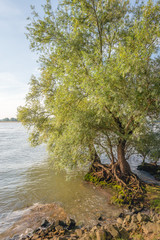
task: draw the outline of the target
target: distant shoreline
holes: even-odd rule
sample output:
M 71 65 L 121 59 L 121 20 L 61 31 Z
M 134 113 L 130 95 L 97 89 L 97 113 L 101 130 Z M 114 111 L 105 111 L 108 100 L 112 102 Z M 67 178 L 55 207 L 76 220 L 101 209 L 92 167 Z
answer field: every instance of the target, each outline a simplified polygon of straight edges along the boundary
M 2 118 L 1 117 L 0 122 L 18 122 L 17 118 L 12 117 L 12 118 L 5 117 L 7 118 Z
M 0 119 L 0 123 L 19 123 L 19 121 L 1 121 Z

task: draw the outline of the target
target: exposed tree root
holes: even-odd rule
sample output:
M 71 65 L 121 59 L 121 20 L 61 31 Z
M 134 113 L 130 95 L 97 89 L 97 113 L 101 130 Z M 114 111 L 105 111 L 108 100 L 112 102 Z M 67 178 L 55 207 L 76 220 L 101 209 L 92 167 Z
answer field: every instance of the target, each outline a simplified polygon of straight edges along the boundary
M 98 162 L 94 162 L 96 163 L 93 163 L 90 169 L 89 174 L 91 176 L 89 180 L 95 182 L 95 178 L 96 179 L 96 183 L 103 183 L 103 185 L 111 184 L 112 182 L 113 187 L 117 189 L 118 190 L 118 194 L 115 198 L 115 202 L 124 204 L 135 205 L 142 205 L 144 199 L 145 193 L 145 184 L 138 177 L 138 176 L 131 172 L 126 176 L 122 176 L 118 163 L 116 163 L 109 165 L 105 165 Z

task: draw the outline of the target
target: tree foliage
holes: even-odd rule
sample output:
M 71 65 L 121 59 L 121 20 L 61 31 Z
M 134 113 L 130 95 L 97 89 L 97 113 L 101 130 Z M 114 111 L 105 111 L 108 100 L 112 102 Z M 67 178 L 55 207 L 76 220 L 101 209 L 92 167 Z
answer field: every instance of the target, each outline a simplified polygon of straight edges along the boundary
M 136 141 L 135 142 L 135 149 L 136 149 L 138 154 L 142 154 L 141 155 L 143 159 L 143 163 L 146 161 L 144 160 L 150 159 L 152 162 L 157 163 L 160 159 L 160 147 L 159 149 L 160 143 L 160 127 L 159 122 L 158 122 L 154 124 L 154 130 L 152 126 L 149 126 L 146 133 L 144 131 L 140 138 Z
M 27 36 L 30 42 L 31 49 L 39 53 L 39 59 L 41 76 L 37 78 L 33 76 L 30 82 L 30 90 L 26 98 L 26 105 L 19 108 L 18 119 L 31 131 L 30 140 L 34 146 L 43 142 L 47 143 L 50 152 L 57 167 L 65 167 L 82 166 L 98 159 L 98 154 L 105 153 L 112 163 L 118 162 L 122 173 L 127 173 L 129 169 L 126 159 L 127 147 L 146 130 L 148 123 L 157 119 L 160 113 L 160 97 L 159 62 L 158 50 L 160 35 L 159 23 L 160 19 L 160 2 L 154 3 L 150 0 L 146 3 L 136 3 L 132 8 L 128 0 L 61 0 L 57 11 L 53 13 L 51 3 L 47 0 L 44 6 L 44 17 L 39 16 L 33 7 L 30 22 L 27 27 Z

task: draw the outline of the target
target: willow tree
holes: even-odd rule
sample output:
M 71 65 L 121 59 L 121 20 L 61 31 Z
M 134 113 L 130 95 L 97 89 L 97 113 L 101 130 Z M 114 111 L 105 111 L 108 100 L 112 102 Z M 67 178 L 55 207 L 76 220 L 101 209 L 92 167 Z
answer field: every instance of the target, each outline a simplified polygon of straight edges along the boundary
M 44 16 L 39 16 L 32 7 L 32 17 L 27 27 L 27 36 L 30 41 L 31 49 L 39 53 L 39 59 L 41 76 L 37 78 L 33 76 L 30 82 L 31 87 L 26 99 L 26 105 L 19 108 L 18 116 L 22 123 L 31 130 L 31 142 L 36 145 L 42 142 L 46 142 L 57 166 L 62 167 L 67 166 L 72 167 L 76 165 L 81 166 L 89 162 L 100 162 L 100 154 L 105 153 L 111 161 L 111 173 L 121 182 L 131 175 L 131 170 L 126 158 L 127 150 L 134 140 L 139 137 L 148 125 L 148 121 L 152 121 L 158 117 L 160 112 L 159 98 L 160 94 L 160 87 L 158 63 L 158 46 L 160 34 L 159 27 L 159 20 L 160 6 L 158 1 L 155 5 L 151 0 L 146 4 L 137 2 L 134 7 L 130 5 L 129 1 L 123 0 L 61 0 L 57 12 L 53 12 L 51 2 L 47 0 L 44 8 Z

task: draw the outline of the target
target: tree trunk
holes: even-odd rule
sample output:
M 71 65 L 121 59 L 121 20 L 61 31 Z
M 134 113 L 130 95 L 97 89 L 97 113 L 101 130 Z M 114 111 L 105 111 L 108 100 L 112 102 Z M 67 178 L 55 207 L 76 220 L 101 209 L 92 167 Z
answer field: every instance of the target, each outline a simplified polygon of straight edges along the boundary
M 147 155 L 143 156 L 143 163 L 142 161 L 143 165 L 145 162 L 146 156 Z
M 101 163 L 100 157 L 98 155 L 95 149 L 94 160 L 94 162 L 98 162 Z
M 123 175 L 127 175 L 131 172 L 130 167 L 128 163 L 125 158 L 125 149 L 126 141 L 124 140 L 119 140 L 119 142 L 117 148 L 118 163 L 120 168 L 120 170 Z
M 89 147 L 90 155 L 92 164 L 94 164 L 96 162 L 101 163 L 100 157 L 98 155 L 94 146 L 95 145 L 90 144 Z

